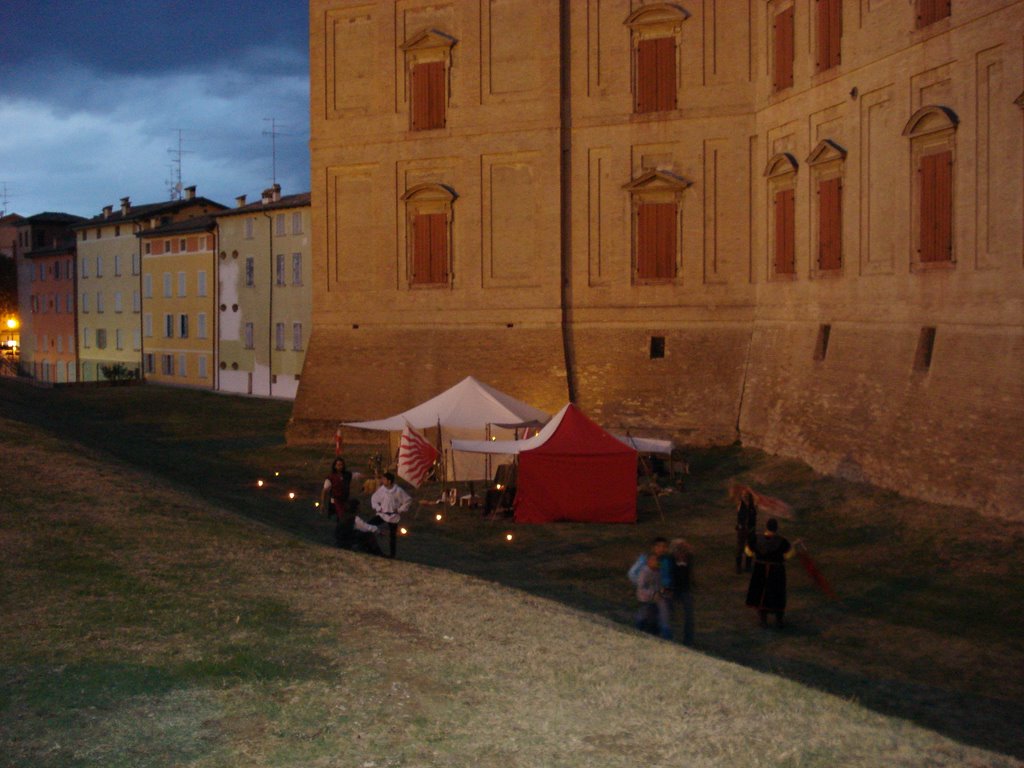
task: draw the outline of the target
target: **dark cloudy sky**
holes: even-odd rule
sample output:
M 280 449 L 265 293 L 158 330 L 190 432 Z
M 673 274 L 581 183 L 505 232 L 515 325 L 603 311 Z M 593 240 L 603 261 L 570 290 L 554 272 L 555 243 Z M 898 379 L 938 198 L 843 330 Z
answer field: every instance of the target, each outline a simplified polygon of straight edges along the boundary
M 0 0 L 0 210 L 6 188 L 6 211 L 27 215 L 56 210 L 90 217 L 127 195 L 137 204 L 169 199 L 178 141 L 181 128 L 181 180 L 184 186 L 197 185 L 197 193 L 231 206 L 236 195 L 248 194 L 250 201 L 272 182 L 273 170 L 270 117 L 278 124 L 276 175 L 285 195 L 309 190 L 308 131 L 308 2 L 297 0 Z

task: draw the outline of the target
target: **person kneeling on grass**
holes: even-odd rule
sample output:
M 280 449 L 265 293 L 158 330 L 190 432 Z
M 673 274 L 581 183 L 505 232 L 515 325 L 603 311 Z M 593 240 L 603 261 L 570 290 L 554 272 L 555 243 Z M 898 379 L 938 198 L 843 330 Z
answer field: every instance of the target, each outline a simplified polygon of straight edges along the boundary
M 396 554 L 396 537 L 397 525 L 400 521 L 402 513 L 406 512 L 410 508 L 412 500 L 408 493 L 395 483 L 395 475 L 389 471 L 383 474 L 382 484 L 373 494 L 371 498 L 371 506 L 376 514 L 369 520 L 369 524 L 383 527 L 386 523 L 388 527 L 390 548 L 388 556 L 394 558 Z
M 343 513 L 339 515 L 335 531 L 335 544 L 340 548 L 366 551 L 372 554 L 382 554 L 376 540 L 376 535 L 380 530 L 379 526 L 368 523 L 358 513 L 359 501 L 351 498 L 345 505 Z

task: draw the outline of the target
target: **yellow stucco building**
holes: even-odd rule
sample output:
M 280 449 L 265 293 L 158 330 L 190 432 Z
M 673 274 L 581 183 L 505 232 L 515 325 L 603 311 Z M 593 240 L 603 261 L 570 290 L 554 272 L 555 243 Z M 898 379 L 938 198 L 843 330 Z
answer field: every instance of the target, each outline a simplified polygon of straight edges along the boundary
M 225 206 L 195 195 L 195 187 L 188 187 L 182 199 L 134 206 L 128 197 L 122 198 L 119 209 L 107 205 L 100 214 L 74 227 L 77 234 L 77 302 L 79 380 L 85 382 L 104 380 L 103 368 L 122 364 L 133 376 L 142 377 L 143 332 L 142 321 L 142 241 L 135 235 L 147 229 L 219 210 Z
M 210 214 L 152 227 L 137 234 L 142 250 L 142 350 L 143 374 L 148 382 L 213 390 L 216 380 L 216 259 L 217 243 L 216 220 Z
M 228 392 L 294 399 L 299 384 L 311 327 L 312 262 L 309 193 L 282 196 L 280 186 L 275 184 L 263 192 L 260 201 L 247 204 L 244 196 L 237 198 L 236 207 L 216 215 L 220 236 L 218 267 L 220 360 L 218 367 L 219 389 Z

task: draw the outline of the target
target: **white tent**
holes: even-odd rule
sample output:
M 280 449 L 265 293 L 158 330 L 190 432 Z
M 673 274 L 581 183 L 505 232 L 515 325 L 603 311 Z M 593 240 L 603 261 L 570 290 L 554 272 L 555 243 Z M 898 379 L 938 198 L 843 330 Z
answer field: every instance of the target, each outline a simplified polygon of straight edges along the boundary
M 535 436 L 522 440 L 477 440 L 453 439 L 450 444 L 454 450 L 474 453 L 516 455 L 522 452 L 534 449 L 544 444 L 556 430 L 569 406 L 566 404 Z M 672 453 L 674 446 L 673 441 L 629 436 L 613 435 L 619 440 L 640 453 L 668 455 Z
M 543 423 L 549 419 L 549 414 L 468 376 L 457 384 L 427 401 L 396 415 L 384 419 L 346 423 L 344 426 L 401 433 L 406 424 L 418 430 L 442 429 L 442 448 L 448 448 L 447 442 L 455 438 L 486 438 L 511 435 L 515 426 Z M 449 478 L 454 477 L 459 480 L 490 479 L 490 462 L 461 455 L 456 463 L 453 455 L 448 457 Z

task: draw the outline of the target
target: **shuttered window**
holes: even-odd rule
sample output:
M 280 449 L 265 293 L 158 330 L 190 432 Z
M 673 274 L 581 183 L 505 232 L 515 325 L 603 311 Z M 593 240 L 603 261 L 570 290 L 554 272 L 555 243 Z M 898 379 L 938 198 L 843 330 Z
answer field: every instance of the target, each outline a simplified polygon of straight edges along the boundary
M 917 0 L 917 28 L 923 28 L 951 15 L 951 0 Z
M 448 279 L 448 252 L 447 219 L 445 213 L 434 213 L 430 214 L 416 214 L 413 220 L 413 251 L 411 280 L 413 284 L 433 284 L 446 283 Z
M 793 81 L 794 37 L 794 8 L 790 7 L 775 15 L 773 32 L 774 38 L 774 57 L 773 88 L 777 91 L 792 87 Z
M 437 129 L 445 127 L 446 114 L 445 110 L 446 98 L 445 75 L 445 65 L 443 61 L 419 63 L 413 66 L 411 72 L 411 126 L 413 131 Z
M 841 0 L 816 0 L 817 71 L 822 72 L 837 66 L 841 63 L 842 5 Z
M 677 245 L 677 205 L 673 203 L 641 203 L 637 210 L 637 278 L 645 280 L 671 279 L 675 277 Z
M 818 269 L 823 270 L 836 270 L 842 267 L 841 241 L 842 211 L 842 186 L 840 177 L 820 181 L 818 191 L 819 220 L 818 239 Z
M 920 262 L 952 261 L 952 152 L 949 150 L 922 156 L 920 168 Z
M 790 188 L 777 191 L 774 200 L 775 230 L 774 253 L 774 270 L 776 274 L 795 274 L 795 191 Z
M 640 113 L 674 110 L 676 106 L 676 61 L 675 40 L 672 36 L 663 38 L 639 40 L 637 50 L 636 73 L 636 99 L 635 112 Z

